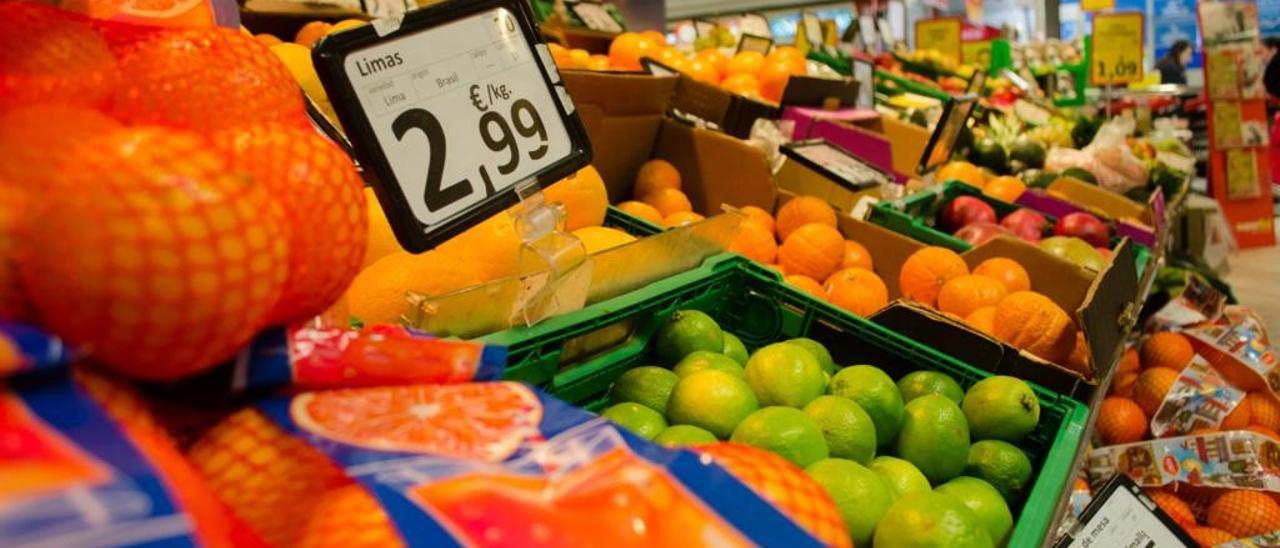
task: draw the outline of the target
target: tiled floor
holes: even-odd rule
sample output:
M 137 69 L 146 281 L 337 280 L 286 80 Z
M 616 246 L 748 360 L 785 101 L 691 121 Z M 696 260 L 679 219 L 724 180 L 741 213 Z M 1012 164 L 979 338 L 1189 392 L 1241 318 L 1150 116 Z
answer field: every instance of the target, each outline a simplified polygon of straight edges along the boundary
M 1225 278 L 1242 304 L 1253 307 L 1267 324 L 1269 333 L 1274 338 L 1280 335 L 1280 246 L 1252 249 L 1240 251 L 1230 259 L 1230 271 Z M 1280 225 L 1276 227 L 1280 233 Z

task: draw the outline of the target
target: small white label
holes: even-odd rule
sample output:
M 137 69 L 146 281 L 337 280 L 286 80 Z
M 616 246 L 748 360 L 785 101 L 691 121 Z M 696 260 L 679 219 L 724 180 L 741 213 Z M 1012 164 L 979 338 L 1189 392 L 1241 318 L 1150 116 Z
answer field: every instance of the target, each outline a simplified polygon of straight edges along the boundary
M 493 195 L 503 191 L 571 154 L 572 144 L 554 97 L 539 69 L 539 55 L 535 54 L 513 12 L 499 8 L 349 53 L 344 60 L 344 70 L 372 127 L 377 147 L 382 151 L 415 217 L 428 227 L 442 223 Z
M 601 4 L 585 2 L 581 2 L 573 5 L 574 13 L 578 15 L 589 29 L 603 32 L 614 33 L 620 33 L 624 31 L 620 24 L 613 17 Z

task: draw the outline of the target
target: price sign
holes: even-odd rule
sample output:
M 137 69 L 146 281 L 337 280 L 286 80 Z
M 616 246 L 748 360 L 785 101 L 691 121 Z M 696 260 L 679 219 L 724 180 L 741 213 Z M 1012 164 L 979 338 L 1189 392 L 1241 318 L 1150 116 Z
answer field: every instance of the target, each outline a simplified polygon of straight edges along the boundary
M 1099 13 L 1094 15 L 1092 42 L 1092 51 L 1090 61 L 1090 80 L 1095 86 L 1120 85 L 1141 81 L 1143 77 L 1143 47 L 1144 25 L 1143 14 L 1135 12 L 1126 13 Z
M 917 20 L 915 30 L 916 50 L 934 50 L 957 61 L 961 60 L 961 20 L 957 18 L 936 18 L 938 19 Z
M 1124 546 L 1129 547 L 1193 547 L 1197 545 L 1172 518 L 1153 502 L 1134 481 L 1122 474 L 1118 474 L 1107 482 L 1096 494 L 1072 529 L 1054 544 L 1054 548 L 1088 548 Z
M 602 4 L 594 2 L 579 2 L 571 4 L 573 12 L 578 16 L 589 29 L 613 34 L 624 32 L 624 28 L 610 13 Z
M 588 164 L 591 154 L 586 134 L 545 45 L 538 41 L 527 4 L 521 0 L 480 0 L 466 3 L 446 3 L 408 13 L 397 28 L 388 32 L 376 23 L 329 37 L 313 53 L 319 74 L 362 165 L 376 174 L 375 190 L 400 243 L 409 251 L 422 252 L 518 202 L 516 184 L 535 181 L 544 186 Z

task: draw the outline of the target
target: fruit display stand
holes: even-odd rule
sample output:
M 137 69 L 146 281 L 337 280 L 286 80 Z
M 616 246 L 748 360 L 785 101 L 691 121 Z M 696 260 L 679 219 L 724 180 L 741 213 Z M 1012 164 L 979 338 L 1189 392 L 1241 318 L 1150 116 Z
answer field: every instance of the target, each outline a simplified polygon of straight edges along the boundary
M 777 274 L 742 258 L 726 255 L 709 259 L 702 267 L 663 280 L 636 291 L 527 328 L 517 328 L 483 337 L 485 342 L 506 345 L 511 355 L 510 377 L 520 378 L 540 370 L 557 370 L 548 388 L 560 397 L 591 409 L 603 409 L 611 385 L 627 370 L 658 360 L 649 352 L 656 332 L 676 310 L 694 309 L 709 313 L 725 330 L 737 334 L 749 350 L 796 337 L 811 337 L 829 349 L 834 360 L 841 364 L 873 364 L 897 378 L 916 370 L 943 371 L 967 387 L 991 375 L 857 317 L 782 283 Z M 1037 386 L 1042 411 L 1039 425 L 1020 447 L 1032 455 L 1037 474 L 1018 516 L 1008 546 L 1036 545 L 1044 540 L 1052 511 L 1048 503 L 1066 486 L 1069 459 L 1080 443 L 1086 412 L 1083 404 Z

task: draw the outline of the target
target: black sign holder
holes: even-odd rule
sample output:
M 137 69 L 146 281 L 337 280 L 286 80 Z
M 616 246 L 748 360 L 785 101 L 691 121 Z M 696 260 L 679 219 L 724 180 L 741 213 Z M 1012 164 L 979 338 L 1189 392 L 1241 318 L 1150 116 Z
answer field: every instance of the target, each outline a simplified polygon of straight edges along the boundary
M 528 177 L 543 187 L 575 172 L 591 162 L 592 153 L 587 134 L 541 39 L 528 3 L 522 0 L 477 0 L 463 3 L 448 2 L 406 13 L 398 28 L 380 35 L 377 22 L 326 37 L 313 49 L 313 60 L 319 76 L 362 166 L 375 174 L 374 190 L 401 245 L 410 252 L 426 251 L 494 215 L 500 213 L 520 201 L 517 191 L 523 186 L 519 180 L 508 188 L 487 195 L 480 201 L 442 221 L 428 226 L 415 216 L 387 157 L 380 147 L 369 119 L 350 80 L 345 76 L 344 63 L 349 54 L 379 44 L 430 30 L 436 27 L 500 8 L 506 9 L 521 32 L 540 75 L 549 90 L 570 141 L 569 154 Z M 424 154 L 435 153 L 424 149 Z
M 951 159 L 957 139 L 972 113 L 977 102 L 977 95 L 965 95 L 958 97 L 954 97 L 946 101 L 942 115 L 937 123 L 923 152 L 916 173 L 923 175 L 934 168 L 943 164 Z

